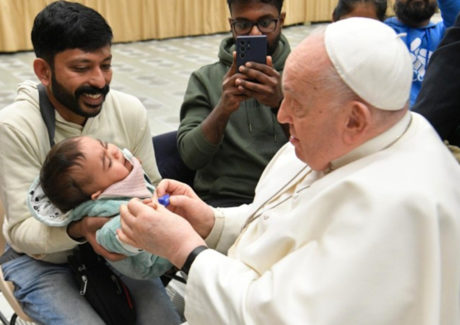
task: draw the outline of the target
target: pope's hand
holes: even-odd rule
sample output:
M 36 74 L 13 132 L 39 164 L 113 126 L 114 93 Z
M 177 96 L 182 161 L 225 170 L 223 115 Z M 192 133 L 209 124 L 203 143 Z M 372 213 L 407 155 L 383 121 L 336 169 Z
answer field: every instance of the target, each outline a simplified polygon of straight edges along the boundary
M 127 205 L 123 205 L 120 210 L 121 216 L 121 229 L 116 230 L 120 240 L 133 246 L 141 248 L 154 254 L 166 258 L 177 267 L 181 268 L 190 252 L 199 245 L 206 245 L 204 241 L 187 220 L 172 212 L 156 202 L 152 204 L 148 205 L 137 199 L 132 199 Z
M 170 179 L 165 179 L 160 182 L 156 189 L 154 196 L 154 201 L 157 196 L 160 197 L 166 194 L 170 194 L 168 209 L 169 210 L 183 217 L 188 220 L 195 230 L 199 233 L 202 238 L 206 238 L 209 234 L 214 225 L 215 220 L 212 208 L 199 198 L 189 185 Z

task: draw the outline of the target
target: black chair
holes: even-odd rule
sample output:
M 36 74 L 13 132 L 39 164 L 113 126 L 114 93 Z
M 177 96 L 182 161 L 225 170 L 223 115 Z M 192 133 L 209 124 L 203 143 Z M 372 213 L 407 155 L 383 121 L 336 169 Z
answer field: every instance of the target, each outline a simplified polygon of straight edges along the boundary
M 157 165 L 162 178 L 168 178 L 178 180 L 187 184 L 193 187 L 193 181 L 195 173 L 196 172 L 187 167 L 180 157 L 177 147 L 177 131 L 173 131 L 165 133 L 153 137 L 152 140 L 154 148 Z

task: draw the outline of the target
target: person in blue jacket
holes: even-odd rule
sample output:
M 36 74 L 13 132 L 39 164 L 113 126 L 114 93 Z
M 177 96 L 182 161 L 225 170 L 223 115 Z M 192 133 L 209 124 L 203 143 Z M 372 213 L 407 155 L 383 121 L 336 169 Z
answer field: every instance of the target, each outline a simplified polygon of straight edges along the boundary
M 423 81 L 428 63 L 431 56 L 443 37 L 446 29 L 454 23 L 456 17 L 460 10 L 460 0 L 396 0 L 394 4 L 395 17 L 388 18 L 384 21 L 398 33 L 403 34 L 402 39 L 406 44 L 410 52 L 413 64 L 413 79 L 410 98 L 410 106 L 412 107 L 419 92 Z M 431 19 L 439 6 L 443 20 L 437 23 L 431 22 Z

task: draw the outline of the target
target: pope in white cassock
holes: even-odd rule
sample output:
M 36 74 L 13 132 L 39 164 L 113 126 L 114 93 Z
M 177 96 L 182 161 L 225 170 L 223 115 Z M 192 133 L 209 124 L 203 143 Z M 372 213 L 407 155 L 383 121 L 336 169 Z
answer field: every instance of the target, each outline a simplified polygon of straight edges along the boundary
M 122 208 L 122 229 L 118 231 L 121 240 L 167 258 L 188 274 L 185 302 L 185 315 L 189 324 L 280 324 L 345 325 L 372 324 L 411 325 L 460 324 L 460 260 L 457 252 L 460 245 L 460 167 L 428 122 L 418 114 L 407 111 L 412 74 L 411 60 L 405 45 L 391 28 L 375 20 L 363 18 L 350 18 L 329 25 L 323 30 L 312 34 L 293 51 L 287 60 L 283 77 L 284 100 L 278 114 L 279 121 L 289 125 L 291 140 L 275 156 L 261 176 L 253 203 L 234 208 L 214 209 L 202 202 L 190 188 L 176 181 L 164 180 L 157 189 L 156 195 L 171 194 L 169 207 L 158 205 L 155 196 L 149 204 L 134 200 Z

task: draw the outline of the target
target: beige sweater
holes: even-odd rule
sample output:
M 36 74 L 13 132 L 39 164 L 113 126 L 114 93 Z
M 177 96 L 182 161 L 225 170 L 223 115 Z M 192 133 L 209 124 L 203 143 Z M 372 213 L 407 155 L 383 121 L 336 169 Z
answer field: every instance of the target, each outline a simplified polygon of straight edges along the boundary
M 14 103 L 0 110 L 0 199 L 3 204 L 6 214 L 3 228 L 3 232 L 8 242 L 14 249 L 39 259 L 57 263 L 65 262 L 69 252 L 77 243 L 68 236 L 65 227 L 49 227 L 41 223 L 30 214 L 26 202 L 27 191 L 32 182 L 39 172 L 46 155 L 50 148 L 47 130 L 40 114 L 38 103 L 38 94 L 36 83 L 27 81 L 19 85 L 17 98 Z M 126 148 L 142 161 L 144 169 L 155 185 L 161 179 L 156 165 L 146 111 L 140 101 L 134 97 L 117 91 L 111 90 L 108 94 L 101 113 L 95 117 L 88 119 L 84 127 L 66 121 L 56 111 L 56 119 L 55 142 L 74 136 L 87 135 L 113 143 L 122 148 Z

